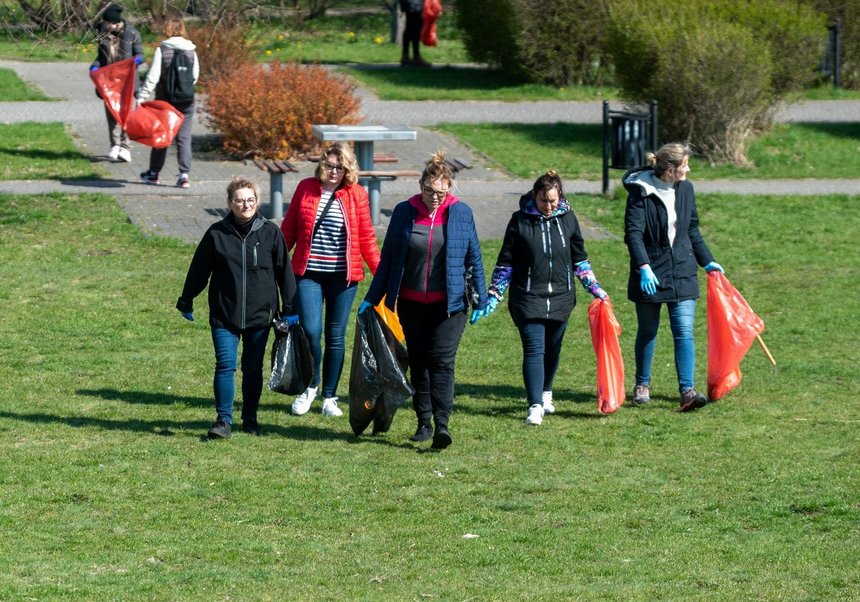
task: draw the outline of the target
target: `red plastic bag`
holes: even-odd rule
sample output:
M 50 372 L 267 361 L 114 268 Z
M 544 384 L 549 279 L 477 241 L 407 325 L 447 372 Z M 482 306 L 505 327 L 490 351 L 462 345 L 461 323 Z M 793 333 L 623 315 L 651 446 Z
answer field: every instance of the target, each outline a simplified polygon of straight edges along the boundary
M 134 87 L 136 75 L 136 64 L 134 58 L 128 58 L 108 65 L 90 73 L 90 77 L 96 86 L 97 91 L 116 120 L 123 127 L 134 108 Z
M 184 120 L 184 115 L 166 101 L 156 100 L 141 103 L 129 116 L 124 127 L 130 139 L 155 148 L 163 148 L 169 146 L 178 132 Z
M 717 400 L 737 386 L 741 380 L 740 363 L 752 343 L 764 329 L 764 323 L 752 310 L 745 300 L 721 272 L 715 270 L 708 273 L 707 296 L 708 361 L 708 395 L 710 400 Z
M 440 0 L 425 0 L 422 14 L 423 20 L 422 24 L 421 39 L 422 43 L 426 46 L 437 46 L 436 20 L 442 13 L 442 6 Z
M 625 401 L 624 381 L 624 371 L 623 360 L 618 339 L 622 329 L 613 312 L 612 305 L 608 299 L 604 301 L 596 299 L 589 305 L 588 312 L 592 343 L 595 351 L 597 362 L 597 373 L 598 409 L 602 414 L 614 413 Z

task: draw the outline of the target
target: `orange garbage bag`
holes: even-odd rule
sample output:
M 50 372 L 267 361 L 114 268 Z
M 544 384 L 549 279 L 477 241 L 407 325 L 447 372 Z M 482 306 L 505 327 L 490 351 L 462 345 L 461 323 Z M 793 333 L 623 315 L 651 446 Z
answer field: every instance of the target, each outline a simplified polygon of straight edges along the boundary
M 405 342 L 405 336 L 400 323 L 398 314 L 394 311 L 389 310 L 385 305 L 385 296 L 383 296 L 381 302 L 374 308 L 382 320 L 391 331 L 400 343 Z
M 90 72 L 90 76 L 96 88 L 98 94 L 104 101 L 106 105 L 118 123 L 124 127 L 128 117 L 134 109 L 135 80 L 137 76 L 135 58 L 129 58 L 112 63 L 95 71 Z
M 426 46 L 437 46 L 436 20 L 442 13 L 442 5 L 440 0 L 425 0 L 422 17 L 423 17 L 421 36 L 422 43 Z
M 596 299 L 589 305 L 588 313 L 592 342 L 597 361 L 597 377 L 598 409 L 600 413 L 606 414 L 615 412 L 624 402 L 625 398 L 624 385 L 624 367 L 618 337 L 622 331 L 621 326 L 614 314 L 611 302 L 607 299 L 603 301 Z
M 708 396 L 711 401 L 717 400 L 737 386 L 741 381 L 740 363 L 754 340 L 764 329 L 764 323 L 752 310 L 745 300 L 722 273 L 715 270 L 708 273 L 707 296 L 708 362 Z
M 129 116 L 124 127 L 130 139 L 155 148 L 164 148 L 169 146 L 178 132 L 184 120 L 183 114 L 166 101 L 155 100 L 141 103 Z

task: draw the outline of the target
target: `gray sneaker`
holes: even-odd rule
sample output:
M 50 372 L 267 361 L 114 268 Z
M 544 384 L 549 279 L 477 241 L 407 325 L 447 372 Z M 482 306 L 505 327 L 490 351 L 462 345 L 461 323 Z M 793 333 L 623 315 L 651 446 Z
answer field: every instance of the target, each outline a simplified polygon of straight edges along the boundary
M 646 404 L 650 402 L 650 385 L 636 385 L 634 389 L 634 393 L 632 401 L 633 405 L 642 405 Z
M 681 394 L 679 412 L 686 412 L 701 408 L 707 404 L 707 400 L 704 396 L 700 394 L 694 389 L 690 389 Z

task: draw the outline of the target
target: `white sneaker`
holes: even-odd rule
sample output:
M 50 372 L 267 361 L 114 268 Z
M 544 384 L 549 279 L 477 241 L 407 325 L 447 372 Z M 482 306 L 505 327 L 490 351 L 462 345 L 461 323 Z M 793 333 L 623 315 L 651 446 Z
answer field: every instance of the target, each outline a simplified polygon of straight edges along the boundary
M 339 417 L 343 415 L 343 411 L 338 407 L 337 397 L 333 397 L 331 398 L 325 398 L 323 402 L 322 411 L 322 415 L 330 417 Z
M 120 148 L 118 152 L 118 158 L 125 162 L 131 162 L 132 161 L 130 150 L 125 148 Z
M 108 159 L 112 161 L 118 161 L 119 155 L 121 148 L 120 146 L 112 146 L 109 151 L 107 155 Z
M 292 414 L 299 416 L 306 414 L 309 410 L 316 396 L 317 391 L 317 387 L 309 387 L 306 391 L 298 396 L 294 401 L 291 408 Z
M 529 407 L 528 415 L 525 421 L 527 425 L 541 425 L 544 413 L 544 407 L 539 404 L 534 404 Z
M 542 401 L 544 413 L 548 414 L 552 414 L 556 411 L 555 407 L 553 403 L 553 396 L 552 391 L 544 391 L 542 394 Z

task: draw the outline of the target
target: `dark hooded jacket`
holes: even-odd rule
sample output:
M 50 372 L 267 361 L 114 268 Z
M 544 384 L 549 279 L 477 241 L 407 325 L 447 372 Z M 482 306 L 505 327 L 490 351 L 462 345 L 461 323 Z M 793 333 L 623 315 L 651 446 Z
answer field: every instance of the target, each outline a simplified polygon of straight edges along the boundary
M 193 300 L 209 284 L 208 300 L 211 326 L 238 329 L 268 326 L 279 310 L 279 293 L 281 315 L 293 315 L 292 303 L 296 290 L 296 283 L 284 239 L 278 226 L 257 213 L 247 233 L 243 238 L 231 212 L 227 217 L 211 226 L 203 236 L 194 254 L 182 293 L 175 307 L 184 312 L 192 312 Z
M 575 286 L 575 265 L 588 259 L 577 218 L 566 199 L 561 198 L 557 208 L 549 218 L 537 210 L 533 196 L 530 192 L 520 198 L 520 210 L 513 214 L 506 228 L 503 244 L 496 264 L 512 267 L 508 306 L 515 324 L 519 325 L 525 320 L 546 319 L 566 322 L 576 303 Z
M 622 179 L 628 195 L 625 217 L 625 240 L 630 256 L 630 266 L 628 284 L 628 298 L 635 302 L 674 302 L 699 298 L 699 288 L 697 276 L 698 267 L 706 265 L 714 259 L 699 230 L 699 222 L 693 185 L 685 180 L 675 183 L 676 231 L 673 244 L 669 244 L 668 225 L 668 215 L 665 206 L 653 187 L 642 176 L 654 170 L 648 166 L 628 171 Z M 648 263 L 659 281 L 655 295 L 647 295 L 641 290 L 639 267 Z

